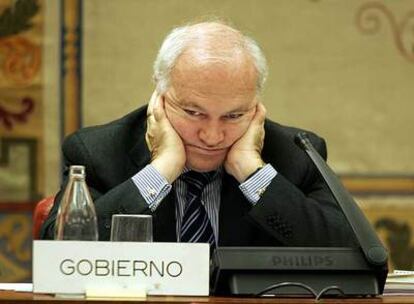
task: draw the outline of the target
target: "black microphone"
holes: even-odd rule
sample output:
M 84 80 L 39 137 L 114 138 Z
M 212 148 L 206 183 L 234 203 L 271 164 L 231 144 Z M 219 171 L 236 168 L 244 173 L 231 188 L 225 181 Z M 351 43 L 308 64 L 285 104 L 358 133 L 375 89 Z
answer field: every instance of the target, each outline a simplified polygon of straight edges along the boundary
M 295 143 L 308 154 L 322 176 L 348 221 L 355 235 L 368 262 L 374 265 L 384 265 L 387 261 L 388 255 L 386 250 L 377 235 L 375 231 L 349 193 L 342 184 L 339 179 L 325 161 L 319 154 L 313 146 L 306 132 L 299 132 L 295 137 Z

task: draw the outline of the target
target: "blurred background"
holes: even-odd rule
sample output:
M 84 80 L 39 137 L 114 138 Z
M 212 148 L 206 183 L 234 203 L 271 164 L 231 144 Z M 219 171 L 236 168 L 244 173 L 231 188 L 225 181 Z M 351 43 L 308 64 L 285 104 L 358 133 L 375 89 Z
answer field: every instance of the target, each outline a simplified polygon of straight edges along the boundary
M 154 88 L 151 78 L 153 61 L 164 37 L 172 28 L 186 23 L 219 17 L 259 41 L 268 60 L 270 73 L 263 97 L 270 118 L 283 124 L 305 128 L 315 132 L 327 139 L 329 163 L 341 178 L 377 230 L 391 254 L 390 268 L 414 270 L 414 241 L 412 236 L 414 225 L 414 120 L 414 0 L 408 0 L 185 0 L 0 0 L 0 282 L 31 281 L 32 211 L 38 200 L 54 194 L 60 186 L 61 158 L 60 146 L 64 136 L 83 126 L 101 124 L 117 118 L 146 103 Z

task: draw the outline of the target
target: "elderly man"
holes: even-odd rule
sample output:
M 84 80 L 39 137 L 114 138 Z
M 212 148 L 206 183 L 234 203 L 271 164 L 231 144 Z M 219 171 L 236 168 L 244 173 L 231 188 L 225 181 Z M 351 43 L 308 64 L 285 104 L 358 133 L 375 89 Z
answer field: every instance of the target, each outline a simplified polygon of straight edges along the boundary
M 164 40 L 154 65 L 155 90 L 148 105 L 106 125 L 82 129 L 68 137 L 64 142 L 63 151 L 67 166 L 74 164 L 85 165 L 87 170 L 87 182 L 93 196 L 98 217 L 100 240 L 108 240 L 112 215 L 117 213 L 152 214 L 154 218 L 154 241 L 207 242 L 214 246 L 298 246 L 347 245 L 352 242 L 350 229 L 333 198 L 305 153 L 294 145 L 294 136 L 299 129 L 284 126 L 265 119 L 265 109 L 259 97 L 267 75 L 266 61 L 256 42 L 228 25 L 217 22 L 205 22 L 174 29 Z M 61 189 L 42 231 L 43 238 L 53 238 L 54 223 L 62 193 Z M 325 142 L 319 137 L 310 133 L 311 141 L 326 159 Z M 64 176 L 65 183 L 67 179 L 67 169 Z

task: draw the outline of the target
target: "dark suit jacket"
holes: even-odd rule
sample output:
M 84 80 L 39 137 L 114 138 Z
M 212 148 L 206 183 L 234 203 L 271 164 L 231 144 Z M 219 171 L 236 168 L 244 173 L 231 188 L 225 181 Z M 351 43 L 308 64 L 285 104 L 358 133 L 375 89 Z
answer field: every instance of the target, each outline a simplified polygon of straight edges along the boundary
M 264 162 L 272 164 L 278 173 L 254 208 L 246 199 L 238 187 L 238 182 L 231 176 L 225 173 L 223 177 L 219 215 L 219 246 L 313 246 L 348 245 L 353 243 L 353 234 L 342 213 L 307 155 L 294 144 L 294 136 L 300 129 L 282 126 L 274 122 L 267 120 L 265 124 L 265 141 L 262 155 Z M 81 129 L 68 137 L 63 144 L 63 153 L 66 166 L 64 172 L 63 184 L 48 218 L 42 228 L 41 238 L 53 238 L 54 223 L 59 205 L 68 177 L 68 167 L 73 164 L 86 166 L 86 179 L 94 201 L 98 218 L 99 240 L 109 240 L 111 224 L 111 215 L 119 213 L 152 214 L 154 223 L 154 241 L 176 241 L 175 199 L 173 190 L 161 203 L 154 213 L 150 211 L 147 204 L 130 178 L 149 163 L 150 155 L 145 141 L 146 123 L 146 107 L 143 107 L 116 121 L 104 125 Z M 322 156 L 326 159 L 326 148 L 324 140 L 310 132 L 311 141 Z

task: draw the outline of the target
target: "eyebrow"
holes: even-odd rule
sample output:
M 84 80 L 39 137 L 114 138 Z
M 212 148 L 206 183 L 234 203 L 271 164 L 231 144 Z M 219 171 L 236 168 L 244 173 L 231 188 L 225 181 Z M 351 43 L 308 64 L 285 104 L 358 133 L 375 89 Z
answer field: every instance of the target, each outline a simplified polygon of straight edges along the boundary
M 183 100 L 181 100 L 181 107 L 189 107 L 193 108 L 202 112 L 205 112 L 205 110 L 201 107 L 200 106 L 195 104 L 192 102 L 187 102 Z M 241 106 L 241 107 L 234 109 L 230 111 L 226 112 L 226 114 L 234 113 L 247 112 L 256 106 L 247 107 L 245 106 Z
M 181 100 L 181 105 L 180 103 L 176 103 L 180 106 L 183 107 L 189 107 L 202 111 L 206 111 L 201 107 L 192 102 L 188 102 L 184 100 Z
M 247 112 L 255 107 L 255 106 L 248 107 L 246 106 L 242 106 L 240 107 L 228 112 L 229 113 L 245 112 Z

